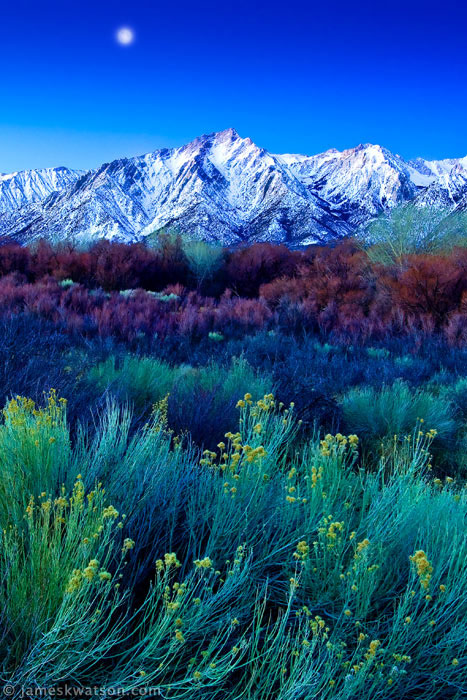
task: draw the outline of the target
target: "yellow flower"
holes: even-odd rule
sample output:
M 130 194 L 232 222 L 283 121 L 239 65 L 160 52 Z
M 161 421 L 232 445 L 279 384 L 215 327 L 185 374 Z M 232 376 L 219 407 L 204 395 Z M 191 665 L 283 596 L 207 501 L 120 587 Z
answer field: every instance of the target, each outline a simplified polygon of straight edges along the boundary
M 172 552 L 173 553 L 168 553 L 164 554 L 164 558 L 165 566 L 168 568 L 172 566 L 174 566 L 177 568 L 181 567 L 181 563 L 178 560 L 176 554 Z
M 89 580 L 92 580 L 94 577 L 96 573 L 96 569 L 90 566 L 87 566 L 83 571 L 83 576 Z
M 82 581 L 82 573 L 79 569 L 75 569 L 72 575 L 69 580 L 68 585 L 66 589 L 66 592 L 71 594 L 80 589 Z
M 446 586 L 443 584 L 442 583 L 439 587 L 440 591 L 444 593 L 446 590 Z
M 365 656 L 368 660 L 374 657 L 381 643 L 378 639 L 376 639 L 371 641 L 369 645 L 368 650 Z
M 346 609 L 344 612 L 344 614 L 345 616 L 350 617 L 351 615 L 352 614 L 350 609 Z
M 365 539 L 357 544 L 356 552 L 359 554 L 370 545 L 370 541 L 369 540 L 365 538 Z
M 110 573 L 106 571 L 103 571 L 99 573 L 99 577 L 101 581 L 110 581 L 112 577 Z
M 298 543 L 296 552 L 294 555 L 295 558 L 301 559 L 305 559 L 308 555 L 309 551 L 309 547 L 306 541 L 304 540 Z
M 208 557 L 203 558 L 205 559 L 199 560 L 195 560 L 194 563 L 196 567 L 197 568 L 201 568 L 208 569 L 212 567 L 212 560 Z
M 50 499 L 48 500 L 43 502 L 41 505 L 42 510 L 47 513 L 48 511 L 49 513 L 52 504 L 51 503 Z
M 415 564 L 416 571 L 420 581 L 421 586 L 425 589 L 428 589 L 433 569 L 432 564 L 428 561 L 426 553 L 422 550 L 417 550 L 413 556 L 410 556 L 410 561 Z
M 133 549 L 135 545 L 135 543 L 132 539 L 128 538 L 126 538 L 123 543 L 123 551 L 127 551 Z
M 345 523 L 343 522 L 331 522 L 327 531 L 326 535 L 329 539 L 334 540 L 337 538 L 338 534 L 339 533 L 343 531 Z
M 455 657 L 452 661 L 452 665 L 455 666 L 457 666 L 459 663 L 458 659 L 456 658 Z
M 103 509 L 103 518 L 112 518 L 116 519 L 117 518 L 119 514 L 117 510 L 111 505 Z

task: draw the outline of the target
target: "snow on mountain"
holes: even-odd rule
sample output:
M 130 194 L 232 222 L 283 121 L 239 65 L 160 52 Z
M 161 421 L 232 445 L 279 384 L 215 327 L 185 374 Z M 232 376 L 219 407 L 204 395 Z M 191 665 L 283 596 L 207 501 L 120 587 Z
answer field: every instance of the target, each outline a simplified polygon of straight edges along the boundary
M 417 195 L 414 201 L 420 206 L 428 206 L 451 210 L 455 209 L 462 200 L 467 198 L 467 169 L 463 168 L 461 162 L 456 162 L 451 169 L 440 170 L 438 174 L 424 190 Z
M 416 189 L 410 177 L 410 173 L 406 164 L 400 157 L 377 145 L 366 144 L 340 152 L 334 149 L 312 157 L 300 157 L 289 155 L 277 156 L 311 192 L 327 201 L 336 212 L 354 228 L 380 213 L 384 209 L 395 205 L 414 196 Z
M 255 145 L 249 138 L 241 138 L 232 128 L 221 132 L 202 136 L 180 148 L 164 149 L 138 157 L 121 159 L 84 173 L 62 168 L 24 172 L 0 177 L 0 234 L 25 241 L 40 237 L 84 239 L 106 238 L 127 241 L 141 240 L 163 228 L 172 228 L 195 237 L 227 244 L 249 241 L 267 240 L 295 245 L 337 239 L 354 233 L 359 227 L 386 209 L 412 199 L 421 206 L 432 204 L 453 209 L 467 197 L 467 159 L 436 161 L 415 160 L 408 162 L 380 146 L 367 144 L 340 152 L 334 149 L 312 156 L 291 154 L 273 155 Z
M 38 202 L 46 198 L 50 193 L 64 189 L 82 174 L 78 171 L 74 171 L 63 167 L 34 170 L 30 170 L 8 174 L 0 174 L 0 212 L 13 211 L 33 202 Z

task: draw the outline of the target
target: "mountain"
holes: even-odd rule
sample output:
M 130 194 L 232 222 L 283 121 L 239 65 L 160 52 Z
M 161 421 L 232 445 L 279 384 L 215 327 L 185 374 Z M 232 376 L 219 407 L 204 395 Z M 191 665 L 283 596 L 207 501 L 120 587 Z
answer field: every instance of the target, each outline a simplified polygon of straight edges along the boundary
M 7 174 L 0 174 L 0 213 L 14 211 L 28 204 L 41 201 L 53 192 L 62 190 L 78 179 L 81 173 L 63 167 L 23 171 Z
M 306 186 L 310 193 L 317 193 L 338 215 L 340 220 L 345 220 L 350 224 L 353 230 L 361 224 L 376 216 L 384 209 L 414 197 L 416 192 L 416 185 L 411 181 L 410 172 L 406 163 L 398 156 L 377 145 L 366 144 L 340 152 L 334 149 L 312 157 L 289 155 L 275 157 L 287 165 L 296 178 Z
M 29 171 L 0 176 L 0 235 L 26 242 L 41 237 L 57 240 L 71 238 L 75 240 L 105 238 L 124 241 L 142 240 L 163 228 L 171 228 L 201 239 L 229 244 L 245 241 L 271 241 L 299 245 L 331 240 L 354 234 L 358 228 L 385 210 L 407 201 L 453 210 L 467 208 L 467 158 L 439 161 L 405 160 L 378 145 L 366 144 L 340 152 L 334 149 L 314 156 L 272 154 L 257 146 L 248 138 L 241 138 L 232 128 L 221 132 L 202 136 L 181 148 L 159 150 L 139 157 L 119 159 L 87 172 L 69 170 L 65 168 Z

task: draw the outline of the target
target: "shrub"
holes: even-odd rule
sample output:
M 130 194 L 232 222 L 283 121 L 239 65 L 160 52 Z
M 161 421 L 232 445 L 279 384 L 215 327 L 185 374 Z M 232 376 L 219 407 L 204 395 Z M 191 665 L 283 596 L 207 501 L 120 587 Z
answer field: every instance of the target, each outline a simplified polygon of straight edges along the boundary
M 223 438 L 224 434 L 237 419 L 236 405 L 238 398 L 248 391 L 254 391 L 256 395 L 262 395 L 271 391 L 275 387 L 272 379 L 266 372 L 258 373 L 244 360 L 234 358 L 228 368 L 222 367 L 213 363 L 201 368 L 183 367 L 169 396 L 169 425 L 179 434 L 187 430 L 198 444 L 212 447 Z
M 227 251 L 199 242 L 183 242 L 179 237 L 162 234 L 153 250 L 141 244 L 126 245 L 101 241 L 85 251 L 68 246 L 53 247 L 44 241 L 25 251 L 17 246 L 0 247 L 0 303 L 2 316 L 25 311 L 64 325 L 71 331 L 90 336 L 112 337 L 132 343 L 139 338 L 188 338 L 190 342 L 201 342 L 209 333 L 218 332 L 230 338 L 270 327 L 298 336 L 305 330 L 348 344 L 384 341 L 391 337 L 418 335 L 420 340 L 443 335 L 452 346 L 464 347 L 466 334 L 467 254 L 465 246 L 433 254 L 406 254 L 394 264 L 383 266 L 374 262 L 355 242 L 346 241 L 334 246 L 315 247 L 312 251 L 290 251 L 283 246 L 263 244 Z
M 357 387 L 347 392 L 340 400 L 345 428 L 358 434 L 374 449 L 381 440 L 396 436 L 400 437 L 413 432 L 421 419 L 427 428 L 436 430 L 441 441 L 447 441 L 454 436 L 457 425 L 452 404 L 444 398 L 434 396 L 430 391 L 421 389 L 411 390 L 406 382 L 399 380 L 393 384 L 377 390 L 371 387 Z
M 455 697 L 463 683 L 467 645 L 465 623 L 467 611 L 466 544 L 464 533 L 466 493 L 451 480 L 431 479 L 429 469 L 430 435 L 413 444 L 403 440 L 373 464 L 374 472 L 356 471 L 358 436 L 331 435 L 296 444 L 300 430 L 291 407 L 281 407 L 270 393 L 258 399 L 248 392 L 238 401 L 238 428 L 200 459 L 188 446 L 172 440 L 159 413 L 131 437 L 129 412 L 108 405 L 93 441 L 83 433 L 64 462 L 65 480 L 74 485 L 64 490 L 51 479 L 37 499 L 26 500 L 19 490 L 12 494 L 11 505 L 24 517 L 12 528 L 8 511 L 0 512 L 0 578 L 2 675 L 5 683 L 27 687 L 82 686 L 123 687 L 132 696 L 148 685 L 176 698 L 196 696 L 233 699 L 247 694 L 255 700 L 284 700 L 304 690 L 326 700 L 384 697 L 436 699 Z M 20 432 L 17 441 L 29 445 L 30 437 Z M 9 456 L 1 453 L 9 474 Z M 106 475 L 105 493 L 98 480 Z
M 154 405 L 168 395 L 168 419 L 170 427 L 178 434 L 189 432 L 198 444 L 214 445 L 236 419 L 236 403 L 239 395 L 252 388 L 259 393 L 265 393 L 273 388 L 273 380 L 266 374 L 259 376 L 244 359 L 233 359 L 228 369 L 211 362 L 206 367 L 196 368 L 187 365 L 175 369 L 155 358 L 131 356 L 127 355 L 122 358 L 110 357 L 102 363 L 90 369 L 87 379 L 88 386 L 96 387 L 102 392 L 109 392 L 120 401 L 129 401 L 135 408 L 139 417 L 148 415 Z
M 272 245 L 268 243 L 256 243 L 250 246 L 232 252 L 228 261 L 226 270 L 227 284 L 239 294 L 243 296 L 252 297 L 257 295 L 260 287 L 278 277 L 293 275 L 301 258 L 300 253 L 291 251 L 284 245 Z
M 36 408 L 34 401 L 19 396 L 9 401 L 3 411 L 3 423 L 0 427 L 0 452 L 3 461 L 2 478 L 0 482 L 0 520 L 13 523 L 16 527 L 21 525 L 28 499 L 37 499 L 42 492 L 52 488 L 56 489 L 65 479 L 67 465 L 70 459 L 70 444 L 66 420 L 66 400 L 57 398 L 55 391 L 51 390 L 48 396 L 45 408 Z
M 103 362 L 90 369 L 87 380 L 90 385 L 96 387 L 102 392 L 110 392 L 122 401 L 130 401 L 139 412 L 146 412 L 151 409 L 152 405 L 164 398 L 171 390 L 179 372 L 163 362 L 155 358 L 141 357 L 127 355 L 122 358 L 112 356 Z
M 452 247 L 467 236 L 467 216 L 463 213 L 459 213 L 449 216 L 449 212 L 443 209 L 428 207 L 419 207 L 406 203 L 392 209 L 388 212 L 383 214 L 364 228 L 361 233 L 371 245 L 368 252 L 371 260 L 384 264 L 391 264 L 401 260 L 404 256 L 415 253 L 431 253 Z
M 224 259 L 224 250 L 220 247 L 209 245 L 203 241 L 189 240 L 185 240 L 183 246 L 183 250 L 187 259 L 190 271 L 196 281 L 198 288 L 202 286 L 204 282 L 210 280 L 219 269 L 223 263 Z

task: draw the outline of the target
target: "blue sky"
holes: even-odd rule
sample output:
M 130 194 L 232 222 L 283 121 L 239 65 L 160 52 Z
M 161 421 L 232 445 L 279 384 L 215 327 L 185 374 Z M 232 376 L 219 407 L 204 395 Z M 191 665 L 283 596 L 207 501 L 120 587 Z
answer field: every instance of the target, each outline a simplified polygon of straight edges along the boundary
M 379 143 L 406 157 L 439 158 L 467 155 L 467 55 L 465 33 L 467 11 L 460 0 L 359 2 L 283 0 L 279 3 L 256 1 L 142 2 L 138 0 L 41 2 L 17 0 L 2 5 L 0 41 L 2 60 L 0 87 L 0 172 L 55 165 L 88 168 L 117 157 L 183 144 L 198 135 L 231 127 L 272 152 L 315 153 L 333 147 L 341 149 L 367 142 Z M 115 31 L 123 25 L 133 28 L 135 43 L 123 47 L 115 41 Z

